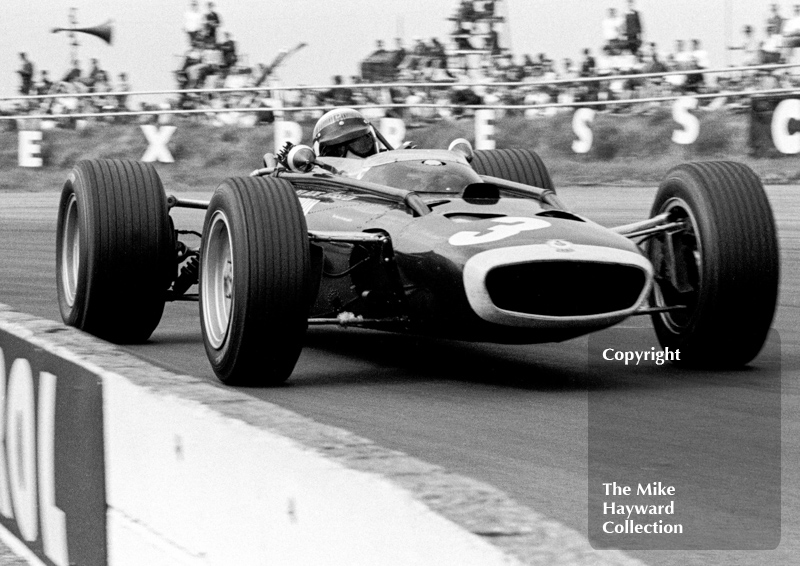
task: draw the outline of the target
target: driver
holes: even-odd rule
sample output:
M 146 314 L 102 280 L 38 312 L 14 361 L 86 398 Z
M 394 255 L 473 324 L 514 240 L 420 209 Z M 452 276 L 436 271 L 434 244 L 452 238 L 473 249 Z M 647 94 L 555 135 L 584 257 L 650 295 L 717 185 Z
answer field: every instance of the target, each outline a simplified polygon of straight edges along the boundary
M 321 117 L 316 124 L 313 133 L 313 139 L 316 145 L 317 152 L 320 157 L 351 157 L 364 158 L 378 153 L 378 145 L 371 125 L 360 112 L 347 108 L 338 108 L 328 112 Z

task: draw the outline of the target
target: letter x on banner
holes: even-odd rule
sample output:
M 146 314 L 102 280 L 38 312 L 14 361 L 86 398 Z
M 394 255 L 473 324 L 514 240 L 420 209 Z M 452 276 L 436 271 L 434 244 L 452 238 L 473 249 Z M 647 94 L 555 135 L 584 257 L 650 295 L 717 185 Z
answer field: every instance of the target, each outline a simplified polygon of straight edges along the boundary
M 147 149 L 141 160 L 145 162 L 153 162 L 158 161 L 164 163 L 173 163 L 174 159 L 166 145 L 177 128 L 174 126 L 164 126 L 159 129 L 157 126 L 150 124 L 140 126 L 149 144 Z

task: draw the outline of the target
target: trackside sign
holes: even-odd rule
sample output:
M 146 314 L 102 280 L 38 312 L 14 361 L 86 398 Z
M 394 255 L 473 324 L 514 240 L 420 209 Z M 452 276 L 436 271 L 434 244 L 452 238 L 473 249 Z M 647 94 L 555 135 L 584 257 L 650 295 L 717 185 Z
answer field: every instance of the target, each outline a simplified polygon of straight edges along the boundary
M 58 566 L 106 564 L 106 515 L 104 473 L 102 398 L 100 378 L 82 368 L 0 329 L 0 530 L 3 538 L 22 543 L 45 564 Z

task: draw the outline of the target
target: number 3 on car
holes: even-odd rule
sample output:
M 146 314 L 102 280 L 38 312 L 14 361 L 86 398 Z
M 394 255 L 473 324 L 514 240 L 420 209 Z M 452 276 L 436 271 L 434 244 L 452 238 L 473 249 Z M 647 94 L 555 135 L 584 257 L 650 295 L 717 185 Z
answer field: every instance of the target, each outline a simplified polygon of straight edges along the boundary
M 454 246 L 477 245 L 497 241 L 514 236 L 522 232 L 546 228 L 551 225 L 549 222 L 539 219 L 524 217 L 501 217 L 490 220 L 493 222 L 501 223 L 501 225 L 490 227 L 486 233 L 471 231 L 459 232 L 450 237 L 449 243 Z

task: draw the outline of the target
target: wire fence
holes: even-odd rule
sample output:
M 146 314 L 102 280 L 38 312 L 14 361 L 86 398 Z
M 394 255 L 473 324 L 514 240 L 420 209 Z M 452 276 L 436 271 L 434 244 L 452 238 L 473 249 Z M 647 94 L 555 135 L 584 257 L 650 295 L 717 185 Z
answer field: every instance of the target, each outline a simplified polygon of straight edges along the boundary
M 330 91 L 338 89 L 362 90 L 378 90 L 394 88 L 442 89 L 488 87 L 494 89 L 525 89 L 617 81 L 634 81 L 700 74 L 768 73 L 800 67 L 800 63 L 683 70 L 654 73 L 623 74 L 516 82 L 402 82 L 342 85 L 265 86 L 230 88 L 207 88 L 104 92 L 82 92 L 0 97 L 0 101 L 39 101 L 57 99 L 105 98 L 138 96 L 204 94 L 212 95 L 320 91 Z M 689 97 L 700 100 L 723 98 L 747 98 L 758 95 L 784 95 L 800 93 L 800 86 L 764 89 L 726 90 L 703 93 L 678 93 L 662 96 L 559 102 L 545 102 L 529 104 L 495 104 L 491 103 L 469 104 L 443 100 L 432 102 L 347 104 L 352 108 L 361 110 L 370 109 L 446 109 L 520 111 L 560 108 L 598 107 L 667 102 Z M 43 113 L 29 113 L 0 115 L 0 121 L 27 120 L 56 120 L 173 115 L 211 115 L 229 113 L 273 112 L 277 114 L 286 113 L 327 111 L 335 106 L 330 104 L 286 106 L 280 98 L 271 99 L 273 106 L 237 106 L 190 108 L 155 108 L 143 110 L 122 110 L 93 112 Z

